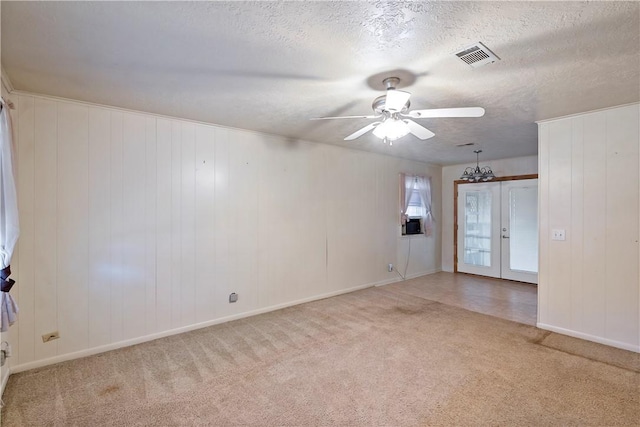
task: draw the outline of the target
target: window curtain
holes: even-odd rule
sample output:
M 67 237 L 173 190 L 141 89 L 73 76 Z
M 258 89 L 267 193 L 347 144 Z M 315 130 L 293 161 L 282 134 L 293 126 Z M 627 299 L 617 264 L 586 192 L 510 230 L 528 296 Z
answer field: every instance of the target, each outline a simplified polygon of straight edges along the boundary
M 11 272 L 10 265 L 13 251 L 19 235 L 17 196 L 15 181 L 14 151 L 10 118 L 8 107 L 2 98 L 0 104 L 0 225 L 0 331 L 5 332 L 17 319 L 18 307 L 9 292 L 15 281 L 9 278 Z
M 401 190 L 401 200 L 403 204 L 403 208 L 401 211 L 401 225 L 403 225 L 407 222 L 408 218 L 407 213 L 415 181 L 415 176 L 411 175 L 407 175 L 403 173 L 400 174 Z
M 432 236 L 432 227 L 434 219 L 432 212 L 431 181 L 429 177 L 416 176 L 415 187 L 421 197 L 424 208 L 422 220 L 423 231 L 426 236 Z

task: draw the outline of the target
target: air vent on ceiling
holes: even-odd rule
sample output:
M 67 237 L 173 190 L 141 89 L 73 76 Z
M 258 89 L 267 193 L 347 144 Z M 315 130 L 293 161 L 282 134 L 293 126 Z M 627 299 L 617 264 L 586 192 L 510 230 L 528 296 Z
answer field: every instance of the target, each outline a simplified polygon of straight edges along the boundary
M 501 60 L 493 52 L 480 42 L 479 42 L 454 53 L 457 57 L 468 65 L 475 68 Z

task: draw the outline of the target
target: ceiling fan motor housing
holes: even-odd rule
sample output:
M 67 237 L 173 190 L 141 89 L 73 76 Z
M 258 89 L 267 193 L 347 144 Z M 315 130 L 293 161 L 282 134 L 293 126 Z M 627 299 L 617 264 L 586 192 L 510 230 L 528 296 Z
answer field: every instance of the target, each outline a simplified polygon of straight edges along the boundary
M 384 115 L 386 111 L 389 115 L 391 113 L 385 109 L 386 101 L 386 95 L 383 95 L 376 98 L 372 103 L 372 107 L 376 115 Z M 407 101 L 400 113 L 404 113 L 409 110 L 410 105 L 410 101 Z

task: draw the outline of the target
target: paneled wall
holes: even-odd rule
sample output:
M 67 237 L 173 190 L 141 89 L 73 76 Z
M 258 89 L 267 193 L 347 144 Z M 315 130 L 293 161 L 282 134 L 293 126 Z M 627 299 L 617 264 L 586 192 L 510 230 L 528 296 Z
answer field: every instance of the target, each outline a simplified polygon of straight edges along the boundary
M 442 168 L 442 250 L 442 271 L 453 272 L 454 264 L 454 181 L 459 179 L 463 171 L 468 167 L 475 167 L 476 163 L 472 163 L 447 166 Z M 496 176 L 500 177 L 509 176 L 534 174 L 538 173 L 538 156 L 527 156 L 523 157 L 479 162 L 481 167 L 488 165 L 492 168 Z M 470 147 L 471 152 L 473 147 Z
M 635 351 L 640 351 L 640 330 L 639 301 L 640 297 L 639 258 L 639 171 L 640 161 L 639 105 L 635 104 L 539 123 L 540 224 L 539 327 Z M 566 229 L 566 241 L 551 240 L 552 229 Z
M 12 292 L 21 307 L 19 321 L 10 329 L 9 338 L 13 345 L 12 371 L 18 371 L 299 302 L 398 279 L 397 274 L 387 272 L 388 262 L 404 267 L 410 241 L 412 245 L 408 274 L 414 276 L 440 270 L 440 230 L 437 222 L 434 237 L 411 240 L 398 236 L 399 172 L 427 174 L 433 178 L 434 211 L 440 211 L 441 168 L 425 164 L 326 145 L 292 141 L 273 136 L 15 92 L 10 95 L 17 108 L 14 112 L 19 164 L 19 195 L 22 233 L 13 263 L 17 284 Z M 58 330 L 60 339 L 43 344 L 40 335 Z M 227 303 L 231 291 L 239 294 L 238 303 Z

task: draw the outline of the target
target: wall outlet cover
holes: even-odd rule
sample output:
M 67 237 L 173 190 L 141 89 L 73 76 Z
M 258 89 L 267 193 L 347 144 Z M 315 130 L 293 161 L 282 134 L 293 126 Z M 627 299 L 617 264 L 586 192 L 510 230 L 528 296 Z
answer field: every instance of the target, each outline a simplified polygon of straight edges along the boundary
M 562 241 L 566 240 L 566 233 L 565 229 L 552 229 L 552 240 L 555 240 Z
M 42 335 L 42 337 L 43 343 L 44 343 L 60 338 L 58 330 L 53 332 Z

